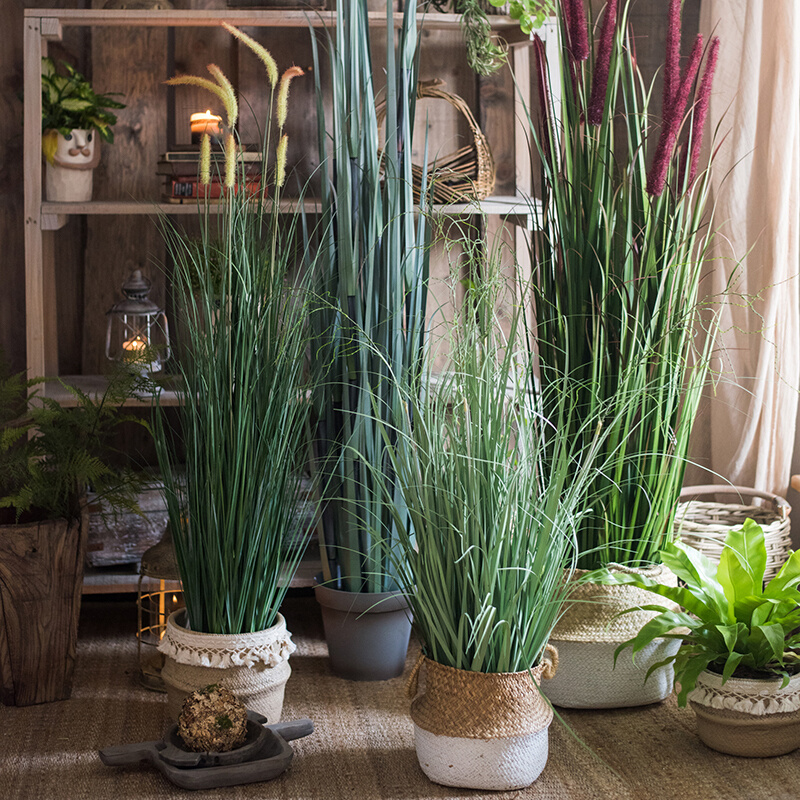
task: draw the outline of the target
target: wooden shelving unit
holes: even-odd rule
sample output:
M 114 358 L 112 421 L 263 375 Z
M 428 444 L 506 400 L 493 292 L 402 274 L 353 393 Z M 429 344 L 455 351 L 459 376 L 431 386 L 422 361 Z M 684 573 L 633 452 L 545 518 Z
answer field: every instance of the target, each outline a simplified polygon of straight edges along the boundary
M 41 139 L 41 59 L 48 54 L 48 43 L 61 40 L 65 27 L 107 28 L 208 28 L 226 21 L 236 26 L 271 28 L 316 28 L 335 25 L 335 13 L 261 10 L 168 11 L 83 9 L 26 9 L 24 13 L 24 193 L 27 367 L 29 377 L 58 376 L 58 340 L 56 322 L 56 235 L 72 215 L 131 217 L 163 213 L 173 216 L 197 215 L 199 206 L 193 203 L 178 204 L 122 198 L 81 203 L 43 203 Z M 515 132 L 516 195 L 492 197 L 484 201 L 433 207 L 433 214 L 451 216 L 489 215 L 506 220 L 515 226 L 518 250 L 526 252 L 528 231 L 534 228 L 537 215 L 533 199 L 526 127 L 518 98 L 513 119 L 508 122 Z M 491 16 L 491 27 L 511 45 L 511 55 L 519 96 L 530 98 L 529 38 L 522 34 L 516 21 L 506 17 Z M 76 402 L 64 384 L 74 385 L 91 394 L 102 393 L 106 383 L 100 375 L 68 375 L 47 382 L 40 391 L 68 406 Z M 123 574 L 118 575 L 100 574 L 87 576 L 86 592 L 135 591 L 137 576 Z M 429 13 L 421 20 L 428 31 L 460 31 L 460 15 Z M 321 565 L 312 559 L 305 559 L 295 585 L 308 586 Z M 541 30 L 549 56 L 553 54 L 557 43 L 552 23 Z M 180 399 L 173 388 L 167 387 L 162 395 L 162 404 L 177 405 Z M 298 212 L 297 200 L 283 199 L 282 212 L 289 214 Z M 149 395 L 130 399 L 130 406 L 150 406 L 153 400 Z M 383 12 L 370 13 L 371 24 L 377 27 L 386 24 Z M 313 213 L 318 206 L 312 198 L 304 202 L 305 211 Z M 403 15 L 395 14 L 399 26 Z

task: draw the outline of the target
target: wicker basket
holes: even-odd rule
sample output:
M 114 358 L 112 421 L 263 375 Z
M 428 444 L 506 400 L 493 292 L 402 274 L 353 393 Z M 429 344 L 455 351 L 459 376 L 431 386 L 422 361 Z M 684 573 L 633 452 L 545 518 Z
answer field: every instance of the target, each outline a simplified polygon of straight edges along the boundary
M 445 204 L 468 202 L 484 199 L 490 195 L 495 186 L 495 165 L 488 143 L 468 105 L 461 97 L 449 93 L 440 88 L 444 82 L 439 79 L 428 81 L 419 81 L 417 92 L 417 98 L 435 98 L 447 101 L 465 117 L 472 133 L 473 141 L 451 154 L 437 158 L 428 165 L 428 178 L 431 188 L 431 202 Z M 419 203 L 423 167 L 413 164 L 412 169 L 414 197 Z M 383 123 L 386 112 L 385 101 L 377 106 L 377 120 L 380 128 Z
M 680 500 L 675 519 L 675 530 L 683 542 L 701 551 L 714 562 L 718 563 L 723 549 L 725 537 L 730 530 L 741 527 L 747 518 L 751 518 L 763 528 L 767 553 L 767 566 L 764 579 L 769 580 L 776 575 L 788 556 L 791 545 L 789 516 L 791 508 L 787 501 L 782 497 L 746 487 L 708 485 L 683 488 Z M 693 499 L 705 495 L 737 495 L 740 500 L 748 498 L 765 500 L 769 502 L 762 506 L 702 501 Z

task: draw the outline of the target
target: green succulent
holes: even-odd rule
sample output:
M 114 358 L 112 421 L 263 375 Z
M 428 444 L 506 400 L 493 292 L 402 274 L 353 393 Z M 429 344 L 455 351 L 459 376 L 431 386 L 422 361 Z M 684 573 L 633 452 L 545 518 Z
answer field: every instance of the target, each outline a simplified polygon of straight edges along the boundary
M 764 586 L 767 552 L 762 528 L 749 518 L 742 528 L 728 532 L 719 564 L 715 565 L 699 551 L 679 541 L 667 545 L 661 552 L 661 560 L 679 579 L 681 586 L 666 586 L 639 575 L 611 573 L 604 569 L 591 574 L 590 579 L 596 583 L 633 585 L 662 596 L 682 607 L 684 611 L 675 611 L 660 605 L 647 605 L 643 609 L 661 612 L 642 627 L 637 635 L 617 648 L 615 657 L 631 646 L 633 657 L 655 639 L 661 637 L 679 639 L 683 642 L 676 655 L 650 667 L 648 674 L 674 660 L 676 682 L 681 683 L 677 701 L 683 707 L 700 673 L 707 669 L 721 674 L 723 685 L 731 676 L 764 677 L 782 676 L 784 687 L 800 665 L 800 552 L 792 552 L 778 574 Z
M 85 77 L 65 61 L 60 62 L 67 74 L 59 74 L 56 64 L 52 58 L 42 58 L 42 129 L 45 134 L 42 141 L 43 150 L 50 163 L 55 152 L 56 134 L 68 135 L 73 129 L 96 130 L 103 140 L 111 143 L 115 140 L 112 127 L 117 121 L 117 117 L 106 109 L 123 109 L 126 105 L 114 100 L 111 94 L 97 95 Z

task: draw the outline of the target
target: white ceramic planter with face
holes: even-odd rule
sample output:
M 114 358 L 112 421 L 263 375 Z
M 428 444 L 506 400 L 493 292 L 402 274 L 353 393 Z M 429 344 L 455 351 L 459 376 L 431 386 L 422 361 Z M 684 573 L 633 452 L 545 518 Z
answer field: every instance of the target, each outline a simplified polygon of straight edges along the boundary
M 57 137 L 57 146 L 53 162 L 45 164 L 45 197 L 48 202 L 86 202 L 91 200 L 93 185 L 93 170 L 99 162 L 100 152 L 99 136 L 95 130 L 75 129 L 65 136 L 59 133 Z

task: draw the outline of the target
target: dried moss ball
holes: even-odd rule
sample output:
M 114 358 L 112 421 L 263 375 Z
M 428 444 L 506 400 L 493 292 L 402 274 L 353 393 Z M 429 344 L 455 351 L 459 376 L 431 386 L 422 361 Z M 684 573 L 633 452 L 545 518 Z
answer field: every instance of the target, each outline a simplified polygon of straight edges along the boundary
M 228 689 L 216 683 L 188 695 L 184 701 L 178 724 L 178 732 L 189 750 L 196 752 L 224 752 L 232 750 L 240 746 L 245 742 L 247 717 L 245 705 Z

